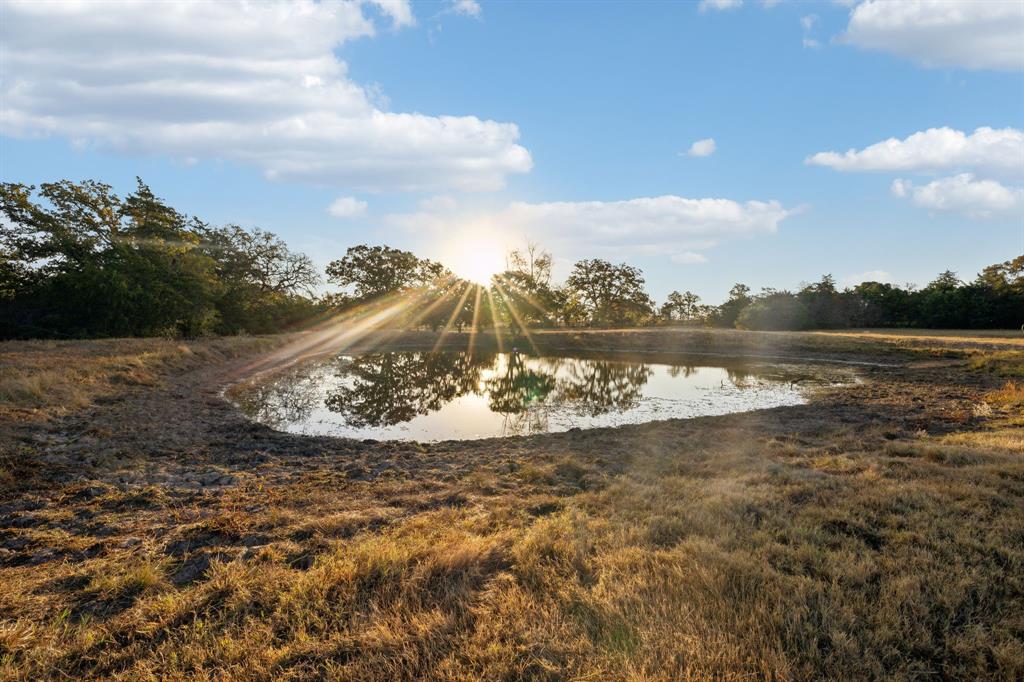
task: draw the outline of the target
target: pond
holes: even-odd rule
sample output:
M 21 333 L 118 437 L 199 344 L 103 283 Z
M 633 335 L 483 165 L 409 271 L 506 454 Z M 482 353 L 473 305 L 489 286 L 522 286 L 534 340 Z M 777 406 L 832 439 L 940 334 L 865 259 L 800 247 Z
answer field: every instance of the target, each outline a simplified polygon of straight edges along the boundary
M 722 362 L 703 359 L 692 365 L 657 364 L 630 357 L 553 357 L 511 353 L 391 351 L 339 356 L 304 363 L 233 393 L 236 403 L 250 418 L 276 429 L 299 434 L 339 436 L 366 439 L 435 441 L 520 435 L 622 425 L 663 419 L 707 416 L 803 404 L 808 386 L 841 383 L 852 379 L 847 371 L 808 365 Z

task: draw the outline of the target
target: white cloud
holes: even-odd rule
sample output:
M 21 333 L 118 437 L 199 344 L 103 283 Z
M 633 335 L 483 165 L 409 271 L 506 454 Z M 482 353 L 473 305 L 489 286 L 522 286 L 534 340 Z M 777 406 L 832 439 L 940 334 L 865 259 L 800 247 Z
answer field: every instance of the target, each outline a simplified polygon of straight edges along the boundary
M 0 25 L 4 70 L 0 85 L 0 132 L 15 136 L 59 135 L 79 146 L 132 154 L 159 154 L 181 159 L 220 159 L 252 165 L 272 179 L 308 182 L 368 191 L 493 190 L 503 186 L 508 174 L 528 172 L 533 163 L 527 150 L 518 144 L 519 130 L 514 124 L 463 116 L 437 116 L 387 111 L 373 89 L 353 83 L 333 50 L 346 41 L 376 33 L 375 21 L 364 11 L 367 3 L 335 0 L 283 2 L 199 1 L 171 4 L 134 1 L 93 3 L 4 0 L 4 20 Z M 396 28 L 414 22 L 408 1 L 389 0 L 374 3 Z
M 1024 206 L 1024 189 L 1007 187 L 994 180 L 975 179 L 971 173 L 963 173 L 954 176 L 937 179 L 927 184 L 918 186 L 908 180 L 898 179 L 893 182 L 891 189 L 894 196 L 909 199 L 913 205 L 930 210 L 956 212 L 975 219 L 995 218 L 1008 215 L 1019 214 Z
M 381 11 L 392 19 L 393 24 L 396 28 L 415 25 L 415 21 L 409 0 L 369 0 L 369 3 L 378 7 Z
M 358 199 L 354 197 L 340 197 L 329 205 L 328 211 L 332 216 L 340 218 L 351 218 L 360 216 L 365 214 L 368 206 L 367 202 Z
M 452 0 L 451 11 L 458 14 L 475 18 L 479 18 L 481 16 L 482 8 L 476 0 Z
M 553 202 L 538 203 L 514 202 L 492 211 L 461 210 L 453 202 L 439 208 L 386 216 L 385 222 L 396 228 L 415 233 L 451 234 L 468 231 L 507 235 L 512 243 L 520 241 L 524 235 L 555 251 L 582 257 L 586 255 L 619 258 L 628 253 L 663 255 L 676 258 L 678 262 L 700 262 L 697 251 L 709 248 L 723 240 L 776 233 L 779 223 L 795 212 L 774 201 L 748 201 L 742 203 L 727 199 L 711 198 L 692 199 L 668 195 L 619 201 Z
M 701 157 L 706 157 L 712 155 L 716 150 L 716 141 L 712 138 L 707 138 L 693 142 L 687 152 L 688 156 Z
M 803 30 L 803 34 L 802 45 L 806 48 L 816 49 L 821 46 L 819 41 L 811 35 L 815 28 L 819 22 L 819 16 L 812 14 L 800 17 L 800 23 Z
M 707 258 L 702 254 L 688 251 L 672 254 L 671 261 L 678 264 L 701 264 L 707 262 Z
M 742 4 L 742 0 L 701 0 L 698 7 L 699 11 L 703 13 L 709 10 L 729 10 L 739 8 Z
M 930 67 L 961 67 L 971 69 L 1019 70 L 1024 67 L 1024 4 L 1018 0 L 913 0 L 898 2 L 887 0 L 869 0 L 858 5 L 852 10 L 848 27 L 839 40 L 862 48 L 889 52 Z
M 883 171 L 934 172 L 958 168 L 982 170 L 997 173 L 1018 173 L 1024 170 L 1024 131 L 1013 128 L 996 129 L 982 127 L 969 134 L 943 126 L 915 133 L 902 140 L 890 138 L 860 150 L 851 149 L 843 153 L 831 151 L 817 153 L 806 159 L 806 164 L 827 166 L 839 171 Z
M 882 270 L 873 270 L 855 274 L 844 277 L 841 283 L 843 287 L 853 287 L 864 282 L 893 283 L 894 279 L 889 272 Z
M 438 195 L 421 200 L 418 204 L 421 210 L 437 212 L 446 211 L 451 211 L 456 209 L 458 205 L 456 200 L 450 196 Z

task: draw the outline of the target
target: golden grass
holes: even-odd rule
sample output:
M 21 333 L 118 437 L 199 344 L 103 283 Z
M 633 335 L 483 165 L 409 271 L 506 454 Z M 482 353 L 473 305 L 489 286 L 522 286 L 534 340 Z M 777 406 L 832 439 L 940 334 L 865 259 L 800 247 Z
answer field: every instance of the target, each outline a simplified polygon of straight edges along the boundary
M 0 342 L 0 404 L 6 409 L 18 410 L 21 414 L 32 413 L 51 415 L 69 412 L 89 405 L 99 397 L 115 394 L 127 386 L 155 386 L 163 373 L 197 367 L 216 361 L 270 347 L 280 343 L 281 339 L 262 337 L 235 338 L 184 342 L 155 339 L 120 339 L 72 342 L 44 341 L 20 342 Z M 74 349 L 70 357 L 64 357 L 63 349 Z
M 437 447 L 397 449 L 390 461 L 422 457 L 423 469 L 366 480 L 348 480 L 336 470 L 343 460 L 291 464 L 296 474 L 271 486 L 254 470 L 236 488 L 187 496 L 150 489 L 110 492 L 82 501 L 75 488 L 33 513 L 43 522 L 2 532 L 71 556 L 64 562 L 0 567 L 0 679 L 462 680 L 467 679 L 692 680 L 715 679 L 1021 679 L 1024 675 L 1024 448 L 1019 383 L 1004 382 L 979 391 L 961 427 L 931 434 L 912 425 L 902 432 L 878 416 L 917 398 L 924 417 L 936 420 L 955 409 L 939 400 L 955 381 L 988 380 L 1016 355 L 974 362 L 923 359 L 922 364 L 941 363 L 950 386 L 930 386 L 915 374 L 875 375 L 881 396 L 854 422 L 849 411 L 806 411 L 808 423 L 782 425 L 780 412 L 657 424 L 559 439 L 485 443 L 451 451 Z M 446 457 L 463 468 L 447 471 L 427 462 Z M 183 569 L 205 567 L 182 581 Z

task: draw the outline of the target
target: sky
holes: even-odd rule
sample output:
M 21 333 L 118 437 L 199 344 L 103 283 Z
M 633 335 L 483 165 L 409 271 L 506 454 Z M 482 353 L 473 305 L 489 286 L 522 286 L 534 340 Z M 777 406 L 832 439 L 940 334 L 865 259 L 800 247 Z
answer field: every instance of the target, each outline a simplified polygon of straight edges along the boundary
M 672 290 L 692 290 L 710 304 L 723 301 L 733 283 L 792 290 L 829 272 L 842 286 L 872 280 L 923 285 L 948 268 L 969 281 L 985 266 L 1024 254 L 1024 1 L 820 2 L 705 0 L 701 2 L 410 2 L 391 0 L 356 2 L 49 2 L 2 0 L 0 4 L 0 181 L 37 184 L 65 178 L 102 180 L 123 195 L 133 191 L 137 175 L 173 207 L 211 222 L 269 229 L 322 266 L 356 243 L 386 244 L 440 260 L 464 276 L 479 279 L 502 263 L 504 251 L 532 240 L 553 253 L 558 279 L 580 258 L 601 258 L 642 267 L 651 293 L 660 301 Z

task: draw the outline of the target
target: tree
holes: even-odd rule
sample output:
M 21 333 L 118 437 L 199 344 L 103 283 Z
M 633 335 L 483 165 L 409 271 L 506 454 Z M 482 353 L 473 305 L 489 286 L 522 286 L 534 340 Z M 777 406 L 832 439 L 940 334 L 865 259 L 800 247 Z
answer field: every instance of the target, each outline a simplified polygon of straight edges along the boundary
M 538 286 L 543 287 L 550 287 L 551 271 L 553 260 L 551 253 L 542 249 L 539 245 L 533 242 L 527 242 L 524 248 L 511 250 L 508 255 L 506 270 L 517 272 L 528 278 Z
M 291 251 L 275 234 L 258 229 L 248 231 L 236 225 L 213 228 L 201 224 L 196 227 L 203 238 L 203 247 L 214 261 L 217 275 L 223 287 L 223 292 L 217 302 L 220 318 L 219 331 L 230 333 L 245 331 L 261 333 L 277 330 L 312 315 L 314 305 L 310 297 L 321 279 L 309 256 Z
M 190 335 L 211 331 L 218 315 L 213 304 L 217 287 L 211 260 L 197 248 L 198 239 L 187 218 L 160 201 L 140 179 L 135 193 L 121 201 L 106 184 L 90 181 L 76 183 L 66 180 L 39 186 L 39 201 L 32 199 L 36 187 L 7 183 L 0 186 L 0 209 L 9 224 L 5 245 L 6 258 L 18 258 L 13 269 L 23 283 L 31 281 L 4 310 L 11 335 L 46 336 L 55 334 L 73 336 L 151 335 L 171 332 Z
M 741 311 L 736 322 L 736 326 L 741 329 L 754 330 L 802 330 L 811 327 L 811 318 L 806 307 L 799 299 L 789 292 L 774 292 L 765 297 L 757 299 Z
M 720 306 L 713 317 L 713 321 L 716 326 L 733 328 L 739 316 L 743 309 L 751 303 L 750 289 L 746 284 L 738 283 L 731 288 L 728 300 Z
M 831 274 L 825 274 L 818 283 L 805 285 L 798 294 L 799 299 L 807 309 L 811 325 L 816 328 L 836 328 L 850 326 L 854 310 L 847 310 L 847 299 L 837 290 L 835 280 Z
M 665 303 L 663 303 L 659 311 L 662 318 L 668 321 L 693 321 L 700 317 L 701 309 L 699 296 L 688 291 L 681 294 L 677 291 L 673 291 L 668 296 Z
M 330 262 L 326 269 L 329 282 L 344 287 L 352 287 L 356 301 L 365 302 L 385 295 L 420 287 L 431 286 L 449 274 L 445 268 L 436 262 L 419 258 L 410 252 L 383 246 L 358 245 L 348 248 L 345 257 Z
M 610 262 L 598 259 L 588 259 L 577 262 L 566 282 L 567 289 L 579 299 L 587 313 L 591 324 L 615 325 L 622 324 L 639 324 L 645 322 L 653 313 L 653 302 L 645 290 L 645 282 L 640 269 L 624 264 L 614 265 Z
M 77 337 L 173 334 L 192 335 L 215 332 L 273 331 L 310 314 L 315 306 L 310 296 L 319 277 L 309 258 L 291 252 L 275 235 L 257 230 L 250 233 L 235 226 L 216 229 L 167 205 L 139 178 L 135 191 L 121 200 L 108 185 L 93 181 L 43 183 L 39 188 L 13 183 L 0 184 L 0 210 L 6 222 L 0 234 L 0 334 L 6 337 L 45 336 Z

